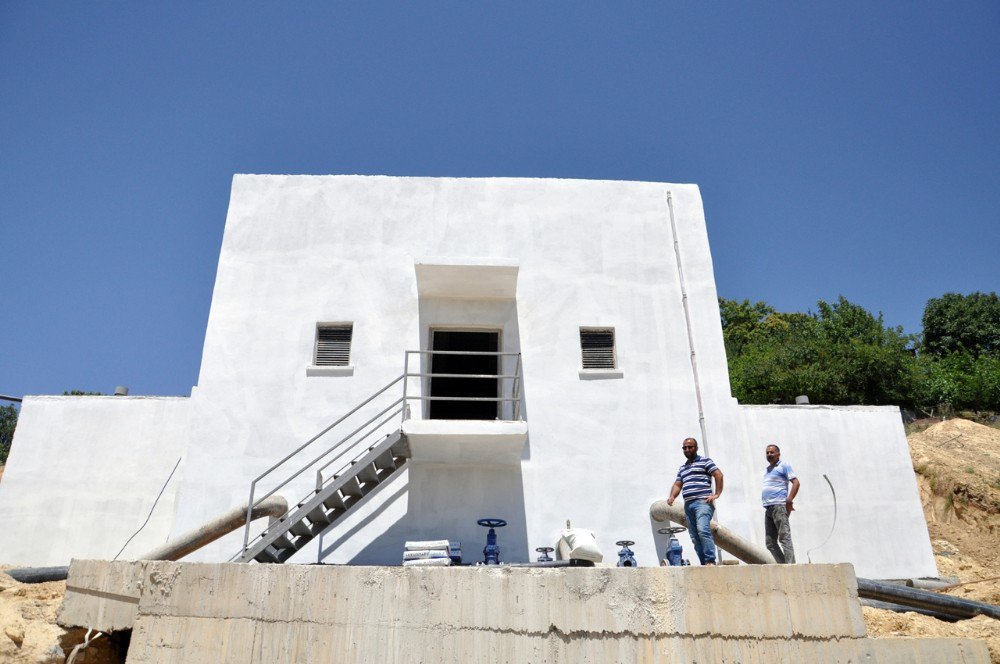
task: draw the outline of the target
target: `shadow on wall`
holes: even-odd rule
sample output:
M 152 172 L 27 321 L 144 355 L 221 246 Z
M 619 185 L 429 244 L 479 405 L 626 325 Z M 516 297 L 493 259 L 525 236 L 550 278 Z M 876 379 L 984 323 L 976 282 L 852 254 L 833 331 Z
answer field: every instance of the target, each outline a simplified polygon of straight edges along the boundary
M 320 560 L 325 560 L 339 547 L 362 532 L 371 522 L 399 500 L 407 500 L 405 514 L 362 548 L 348 563 L 358 565 L 400 565 L 405 541 L 444 539 L 462 542 L 463 561 L 467 563 L 481 561 L 487 530 L 476 523 L 480 518 L 501 518 L 507 520 L 508 526 L 497 530 L 502 562 L 526 562 L 530 559 L 527 536 L 523 484 L 520 466 L 456 466 L 441 464 L 422 464 L 418 462 L 409 464 L 408 483 L 395 486 L 393 491 L 380 498 L 382 485 L 369 496 L 381 503 L 369 519 L 340 534 L 335 524 L 323 537 L 319 554 Z

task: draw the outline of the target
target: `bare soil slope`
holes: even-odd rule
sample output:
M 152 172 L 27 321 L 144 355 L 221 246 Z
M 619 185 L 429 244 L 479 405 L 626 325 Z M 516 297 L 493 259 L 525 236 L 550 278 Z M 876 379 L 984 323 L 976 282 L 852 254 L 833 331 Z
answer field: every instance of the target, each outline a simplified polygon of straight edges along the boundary
M 936 423 L 923 430 L 908 436 L 912 459 L 940 577 L 957 577 L 959 585 L 945 591 L 954 596 L 1000 605 L 1000 430 L 962 419 L 953 419 Z M 914 613 L 899 614 L 865 607 L 864 613 L 870 636 L 947 636 L 980 638 L 987 641 L 993 662 L 1000 664 L 1000 621 L 980 616 L 974 619 L 951 624 Z
M 65 630 L 56 624 L 56 615 L 64 596 L 66 583 L 62 581 L 37 584 L 22 584 L 0 572 L 0 662 L 15 664 L 62 664 L 75 645 L 83 642 L 85 630 Z M 78 653 L 76 664 L 114 664 L 123 660 L 117 646 L 104 639 L 97 639 L 92 646 Z

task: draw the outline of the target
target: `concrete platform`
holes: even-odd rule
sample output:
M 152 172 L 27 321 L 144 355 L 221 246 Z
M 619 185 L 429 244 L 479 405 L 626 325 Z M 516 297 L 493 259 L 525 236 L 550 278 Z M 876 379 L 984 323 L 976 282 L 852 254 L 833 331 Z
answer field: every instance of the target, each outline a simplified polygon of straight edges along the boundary
M 59 623 L 108 630 L 133 628 L 128 663 L 207 662 L 465 662 L 474 661 L 575 662 L 763 662 L 812 660 L 827 662 L 990 662 L 987 648 L 982 642 L 959 639 L 867 639 L 851 565 L 741 566 L 710 568 L 573 568 L 549 569 L 476 567 L 430 568 L 212 564 L 153 562 L 73 561 Z

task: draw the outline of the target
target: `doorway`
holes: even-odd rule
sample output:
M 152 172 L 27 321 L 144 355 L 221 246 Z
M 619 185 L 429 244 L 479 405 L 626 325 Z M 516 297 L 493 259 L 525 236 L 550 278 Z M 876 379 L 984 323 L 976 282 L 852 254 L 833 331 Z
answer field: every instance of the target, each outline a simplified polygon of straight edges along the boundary
M 431 330 L 431 350 L 473 353 L 485 352 L 494 353 L 500 350 L 500 331 Z M 500 378 L 431 377 L 429 391 L 432 397 L 477 397 L 498 398 L 501 393 Z M 498 355 L 432 354 L 431 373 L 440 374 L 479 375 L 498 376 L 500 364 Z M 445 401 L 431 400 L 429 411 L 429 419 L 493 420 L 499 418 L 501 401 Z

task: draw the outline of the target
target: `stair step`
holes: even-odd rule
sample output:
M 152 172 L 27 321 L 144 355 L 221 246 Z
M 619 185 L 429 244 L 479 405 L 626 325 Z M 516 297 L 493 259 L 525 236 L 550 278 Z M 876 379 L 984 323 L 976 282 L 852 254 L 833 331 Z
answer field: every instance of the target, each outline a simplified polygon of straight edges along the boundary
M 378 483 L 379 479 L 377 469 L 373 464 L 368 464 L 357 472 L 356 478 L 362 483 Z
M 313 529 L 303 520 L 300 520 L 291 526 L 289 530 L 292 534 L 298 537 L 314 537 Z
M 314 524 L 318 524 L 322 526 L 328 525 L 331 521 L 321 506 L 318 506 L 308 513 L 307 518 Z
M 390 448 L 393 457 L 410 457 L 410 450 L 408 442 L 404 436 L 400 436 L 396 443 L 393 444 Z
M 278 563 L 282 562 L 277 555 L 277 550 L 271 547 L 267 547 L 256 555 L 254 559 L 259 562 L 264 563 Z
M 295 544 L 286 532 L 276 537 L 271 544 L 278 549 L 297 549 Z
M 395 469 L 396 465 L 392 456 L 391 450 L 386 450 L 376 458 L 374 462 L 375 467 L 380 470 L 387 469 Z
M 350 477 L 347 481 L 340 489 L 340 491 L 345 497 L 348 496 L 362 497 L 364 493 L 356 477 Z
M 340 493 L 335 491 L 331 495 L 324 499 L 323 504 L 325 506 L 329 509 L 337 509 L 341 510 L 345 509 L 344 501 Z

